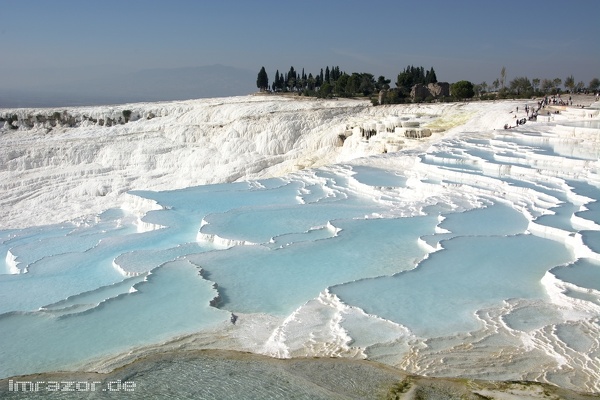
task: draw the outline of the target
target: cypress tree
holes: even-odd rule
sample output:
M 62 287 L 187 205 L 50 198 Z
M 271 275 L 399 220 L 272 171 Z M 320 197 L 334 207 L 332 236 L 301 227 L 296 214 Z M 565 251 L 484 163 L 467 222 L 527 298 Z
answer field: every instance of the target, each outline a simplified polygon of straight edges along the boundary
M 302 68 L 302 71 L 300 83 L 299 87 L 303 89 L 305 89 L 307 86 L 307 82 L 308 78 L 306 74 L 305 73 L 304 68 Z
M 307 83 L 306 87 L 311 91 L 315 89 L 316 81 L 316 80 L 313 76 L 310 72 L 307 78 Z
M 431 67 L 430 72 L 430 83 L 437 83 L 438 81 L 434 70 L 433 67 Z
M 292 90 L 296 87 L 296 83 L 297 79 L 296 78 L 297 76 L 295 70 L 293 66 L 291 66 L 286 79 L 286 83 L 289 89 Z
M 331 77 L 331 81 L 336 81 L 340 78 L 340 74 L 339 67 L 332 67 L 331 74 L 330 79 Z
M 257 87 L 262 91 L 268 90 L 269 85 L 268 82 L 268 76 L 265 70 L 264 65 L 259 72 L 257 78 Z

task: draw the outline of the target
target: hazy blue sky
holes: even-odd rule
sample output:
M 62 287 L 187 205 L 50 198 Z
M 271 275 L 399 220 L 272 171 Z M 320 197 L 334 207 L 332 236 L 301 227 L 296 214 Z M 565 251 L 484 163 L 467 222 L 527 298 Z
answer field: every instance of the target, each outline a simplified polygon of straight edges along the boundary
M 2 54 L 0 58 L 0 72 L 14 83 L 29 76 L 33 80 L 42 78 L 47 71 L 55 80 L 83 66 L 92 74 L 104 70 L 186 67 L 219 64 L 257 71 L 264 65 L 272 81 L 276 69 L 287 71 L 290 66 L 315 73 L 322 67 L 336 65 L 346 72 L 368 72 L 395 80 L 399 72 L 407 65 L 434 67 L 439 81 L 453 82 L 464 79 L 477 83 L 485 81 L 489 84 L 499 77 L 502 66 L 506 67 L 508 82 L 515 77 L 563 79 L 572 74 L 587 85 L 592 78 L 600 76 L 600 0 L 489 1 L 483 0 L 346 0 L 342 1 L 228 0 L 190 1 L 180 0 L 0 0 Z

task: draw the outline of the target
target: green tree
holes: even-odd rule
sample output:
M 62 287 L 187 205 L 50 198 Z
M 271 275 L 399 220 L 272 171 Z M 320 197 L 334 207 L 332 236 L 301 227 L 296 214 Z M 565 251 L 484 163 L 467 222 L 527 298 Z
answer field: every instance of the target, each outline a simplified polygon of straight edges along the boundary
M 293 90 L 296 86 L 297 75 L 293 66 L 291 66 L 289 71 L 286 77 L 286 83 L 287 87 L 289 90 Z
M 427 72 L 425 76 L 425 84 L 434 83 L 438 83 L 437 78 L 434 70 L 432 66 L 431 69 L 428 71 Z
M 540 85 L 540 80 L 539 78 L 535 78 L 533 79 L 532 80 L 532 84 L 534 92 L 538 90 L 537 89 Z
M 589 85 L 589 89 L 595 91 L 599 89 L 600 87 L 600 81 L 598 78 L 594 78 L 590 81 Z
M 474 88 L 472 83 L 466 80 L 462 80 L 455 83 L 451 85 L 451 94 L 458 99 L 472 98 L 474 95 Z
M 297 85 L 298 89 L 302 90 L 303 89 L 306 87 L 307 81 L 307 77 L 304 71 L 304 67 L 303 69 L 299 79 L 298 80 Z
M 547 94 L 548 93 L 554 88 L 554 82 L 548 79 L 543 79 L 541 82 L 541 90 L 545 93 Z
M 553 81 L 553 85 L 554 91 L 558 92 L 560 89 L 561 83 L 562 85 L 562 80 L 559 78 L 555 78 Z
M 404 71 L 399 74 L 398 75 L 395 84 L 397 88 L 410 88 L 413 84 L 411 75 L 408 72 Z
M 275 78 L 273 84 L 273 91 L 278 91 L 276 90 L 281 89 L 280 84 L 280 75 L 278 69 L 276 71 Z
M 339 66 L 335 66 L 334 68 L 333 66 L 330 72 L 330 83 L 333 83 L 339 79 L 343 73 L 343 72 L 340 71 Z
M 368 96 L 374 92 L 375 88 L 375 82 L 374 77 L 372 74 L 366 73 L 362 73 L 360 79 L 359 90 L 364 96 Z
M 333 88 L 331 84 L 327 82 L 324 82 L 321 86 L 319 91 L 316 96 L 323 98 L 327 98 L 331 96 L 333 91 Z
M 436 83 L 437 79 L 433 70 L 433 67 L 426 75 L 423 67 L 415 67 L 411 65 L 405 68 L 397 77 L 396 86 L 403 89 L 408 92 L 415 84 L 421 84 Z
M 479 85 L 481 89 L 482 94 L 483 93 L 487 93 L 488 91 L 488 86 L 487 82 L 483 81 L 485 82 L 483 82 Z
M 286 89 L 286 84 L 287 80 L 283 73 L 281 73 L 279 78 L 280 78 L 278 85 L 279 89 L 283 91 L 287 90 Z
M 492 84 L 496 92 L 497 90 L 498 92 L 499 86 L 500 88 L 500 83 L 499 79 L 495 79 L 497 80 L 494 80 Z
M 347 91 L 346 88 L 348 81 L 349 77 L 350 76 L 345 73 L 343 73 L 336 79 L 334 87 L 334 91 L 340 96 L 345 96 Z
M 381 90 L 385 90 L 389 89 L 391 81 L 390 79 L 387 79 L 383 76 L 379 76 L 377 81 L 375 84 L 375 86 L 376 90 L 380 91 Z
M 385 94 L 385 96 L 383 100 L 383 104 L 396 104 L 403 103 L 405 97 L 401 91 L 400 89 L 389 89 Z
M 531 94 L 531 93 L 533 89 L 531 83 L 528 78 L 524 77 L 517 77 L 510 82 L 510 89 L 515 93 L 518 95 L 524 95 Z
M 352 73 L 347 80 L 345 90 L 348 96 L 352 96 L 359 91 L 360 82 L 361 78 L 359 74 L 357 73 Z
M 307 80 L 307 89 L 311 91 L 315 89 L 316 85 L 316 79 L 313 77 L 312 73 L 309 73 Z
M 259 72 L 257 78 L 257 88 L 259 88 L 261 92 L 262 91 L 268 90 L 269 85 L 268 82 L 268 76 L 265 70 L 264 65 Z
M 575 80 L 573 75 L 570 75 L 565 79 L 564 84 L 565 88 L 569 89 L 570 92 L 573 93 L 575 86 Z

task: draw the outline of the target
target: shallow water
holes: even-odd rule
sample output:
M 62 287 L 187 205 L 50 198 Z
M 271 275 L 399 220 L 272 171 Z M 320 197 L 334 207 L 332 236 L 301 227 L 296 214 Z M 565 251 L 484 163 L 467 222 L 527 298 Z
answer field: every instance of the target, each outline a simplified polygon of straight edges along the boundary
M 571 283 L 578 286 L 578 287 L 600 291 L 600 262 L 587 259 L 580 259 L 572 264 L 555 268 L 551 271 L 556 277 L 565 282 Z
M 554 266 L 571 260 L 569 252 L 556 246 L 554 242 L 528 235 L 506 237 L 459 237 L 442 242 L 443 250 L 433 254 L 414 270 L 388 278 L 383 277 L 351 283 L 333 288 L 332 292 L 346 303 L 356 305 L 368 312 L 404 325 L 417 335 L 427 337 L 442 335 L 448 336 L 460 332 L 476 330 L 482 326 L 475 316 L 475 311 L 501 303 L 506 298 L 545 298 L 545 293 L 540 281 L 546 271 Z

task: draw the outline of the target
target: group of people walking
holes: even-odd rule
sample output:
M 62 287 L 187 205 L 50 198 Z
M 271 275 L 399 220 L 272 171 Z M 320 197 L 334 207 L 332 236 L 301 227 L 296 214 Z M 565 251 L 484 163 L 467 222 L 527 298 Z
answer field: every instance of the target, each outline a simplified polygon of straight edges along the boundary
M 526 117 L 518 119 L 517 115 L 519 111 L 519 106 L 516 107 L 516 112 L 514 116 L 516 123 L 515 127 L 525 124 L 527 120 L 536 122 L 539 110 L 543 107 L 543 101 L 539 101 L 537 110 L 533 110 L 528 104 L 525 105 L 525 109 Z M 504 124 L 504 129 L 510 129 L 514 127 L 508 124 Z

